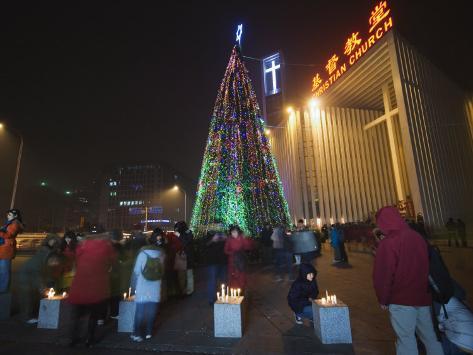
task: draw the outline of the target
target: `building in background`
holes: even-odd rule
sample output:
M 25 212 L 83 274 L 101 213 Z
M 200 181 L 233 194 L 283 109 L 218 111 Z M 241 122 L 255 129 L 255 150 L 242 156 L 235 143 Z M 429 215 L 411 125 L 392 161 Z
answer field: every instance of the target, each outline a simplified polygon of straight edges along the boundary
M 368 29 L 365 33 L 354 33 L 348 38 L 343 50 L 330 56 L 324 70 L 314 76 L 312 83 L 313 98 L 307 105 L 287 112 L 282 124 L 270 133 L 272 148 L 277 160 L 291 214 L 295 220 L 302 218 L 315 225 L 338 222 L 362 221 L 372 218 L 374 212 L 382 206 L 397 205 L 405 217 L 415 217 L 418 213 L 422 214 L 426 223 L 433 227 L 443 226 L 449 217 L 460 218 L 472 224 L 471 197 L 473 193 L 473 186 L 467 179 L 473 175 L 473 104 L 471 99 L 404 39 L 391 29 L 393 25 L 386 2 L 381 2 L 371 13 Z
M 188 218 L 192 207 L 192 201 L 194 188 L 187 178 L 165 164 L 157 163 L 135 163 L 118 165 L 107 169 L 100 180 L 100 201 L 99 224 L 108 229 L 130 230 L 134 229 L 149 230 L 157 226 L 171 228 L 176 221 Z

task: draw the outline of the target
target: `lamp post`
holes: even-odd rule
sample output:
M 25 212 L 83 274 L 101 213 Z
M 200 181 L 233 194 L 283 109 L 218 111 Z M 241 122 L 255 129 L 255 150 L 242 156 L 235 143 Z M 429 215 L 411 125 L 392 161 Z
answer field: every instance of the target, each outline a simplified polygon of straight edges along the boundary
M 186 190 L 185 190 L 177 185 L 175 185 L 174 188 L 176 190 L 181 190 L 184 194 L 184 218 L 187 223 L 187 195 Z
M 15 201 L 18 182 L 21 163 L 22 154 L 23 146 L 24 142 L 23 137 L 19 132 L 11 128 L 9 129 L 19 136 L 20 140 L 20 145 L 17 160 L 15 175 L 14 183 L 11 201 L 10 205 L 10 209 L 14 208 Z M 0 129 L 4 129 L 4 125 L 0 123 Z

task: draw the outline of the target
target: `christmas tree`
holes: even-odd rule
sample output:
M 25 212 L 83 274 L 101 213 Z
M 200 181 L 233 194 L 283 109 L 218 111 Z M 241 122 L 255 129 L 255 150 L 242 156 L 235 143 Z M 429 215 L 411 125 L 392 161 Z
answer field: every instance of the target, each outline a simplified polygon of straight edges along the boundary
M 290 216 L 275 161 L 271 153 L 268 139 L 265 134 L 264 124 L 248 72 L 241 58 L 239 47 L 236 45 L 233 49 L 214 107 L 207 144 L 205 150 L 196 199 L 190 227 L 197 232 L 205 232 L 213 223 L 221 223 L 226 227 L 236 223 L 246 234 L 255 236 L 265 223 L 289 225 Z

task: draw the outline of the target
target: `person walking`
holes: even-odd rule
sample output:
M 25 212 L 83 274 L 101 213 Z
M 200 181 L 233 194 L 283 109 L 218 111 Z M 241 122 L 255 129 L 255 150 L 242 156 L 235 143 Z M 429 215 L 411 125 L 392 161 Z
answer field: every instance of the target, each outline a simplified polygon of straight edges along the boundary
M 149 239 L 149 245 L 141 248 L 136 260 L 133 270 L 131 282 L 131 289 L 134 290 L 136 309 L 134 321 L 134 330 L 131 339 L 136 342 L 140 342 L 144 339 L 151 339 L 153 327 L 156 317 L 159 303 L 161 300 L 161 284 L 164 276 L 165 258 L 165 254 L 162 248 L 163 236 L 164 232 L 157 227 Z M 143 324 L 145 330 L 143 333 Z
M 432 297 L 429 291 L 429 259 L 427 245 L 423 238 L 415 231 L 411 229 L 401 216 L 398 210 L 393 207 L 384 207 L 377 212 L 376 217 L 377 224 L 385 238 L 380 241 L 376 251 L 373 273 L 373 283 L 379 304 L 383 310 L 389 310 L 391 323 L 397 337 L 396 344 L 396 351 L 397 355 L 418 354 L 417 344 L 415 334 L 417 334 L 425 346 L 428 355 L 438 355 L 443 354 L 442 346 L 438 340 L 433 326 L 431 309 Z
M 242 230 L 236 225 L 232 225 L 229 230 L 229 234 L 224 247 L 225 254 L 228 255 L 228 279 L 229 287 L 236 289 L 241 289 L 243 293 L 245 291 L 247 278 L 246 271 L 246 252 L 253 249 L 254 245 L 252 241 L 244 236 Z
M 72 315 L 70 335 L 70 346 L 74 346 L 79 343 L 80 337 L 78 332 L 79 318 L 84 315 L 89 315 L 86 342 L 86 346 L 89 347 L 95 344 L 95 330 L 98 320 L 103 314 L 110 296 L 110 278 L 109 274 L 113 264 L 117 257 L 116 253 L 110 241 L 110 235 L 102 229 L 95 229 L 92 233 L 76 247 L 75 254 L 76 274 L 72 282 L 69 296 L 67 300 L 72 306 Z
M 16 236 L 24 230 L 21 213 L 18 209 L 11 209 L 7 211 L 7 221 L 0 229 L 0 293 L 5 293 L 9 290 L 11 278 L 11 264 L 12 260 L 15 256 L 16 250 Z
M 276 273 L 274 281 L 279 282 L 284 280 L 284 274 L 286 273 L 289 281 L 291 279 L 292 265 L 292 256 L 291 237 L 288 236 L 287 237 L 283 226 L 276 226 L 273 230 L 272 234 L 271 239 L 273 243 L 273 251 L 276 269 Z

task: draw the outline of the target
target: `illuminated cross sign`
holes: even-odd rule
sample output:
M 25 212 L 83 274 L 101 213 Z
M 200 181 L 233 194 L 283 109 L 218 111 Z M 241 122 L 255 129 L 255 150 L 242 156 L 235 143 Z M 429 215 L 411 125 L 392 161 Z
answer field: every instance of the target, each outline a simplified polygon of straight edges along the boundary
M 264 83 L 265 89 L 265 95 L 268 96 L 278 94 L 281 90 L 281 77 L 280 72 L 281 66 L 279 53 L 270 56 L 264 59 L 263 60 Z

